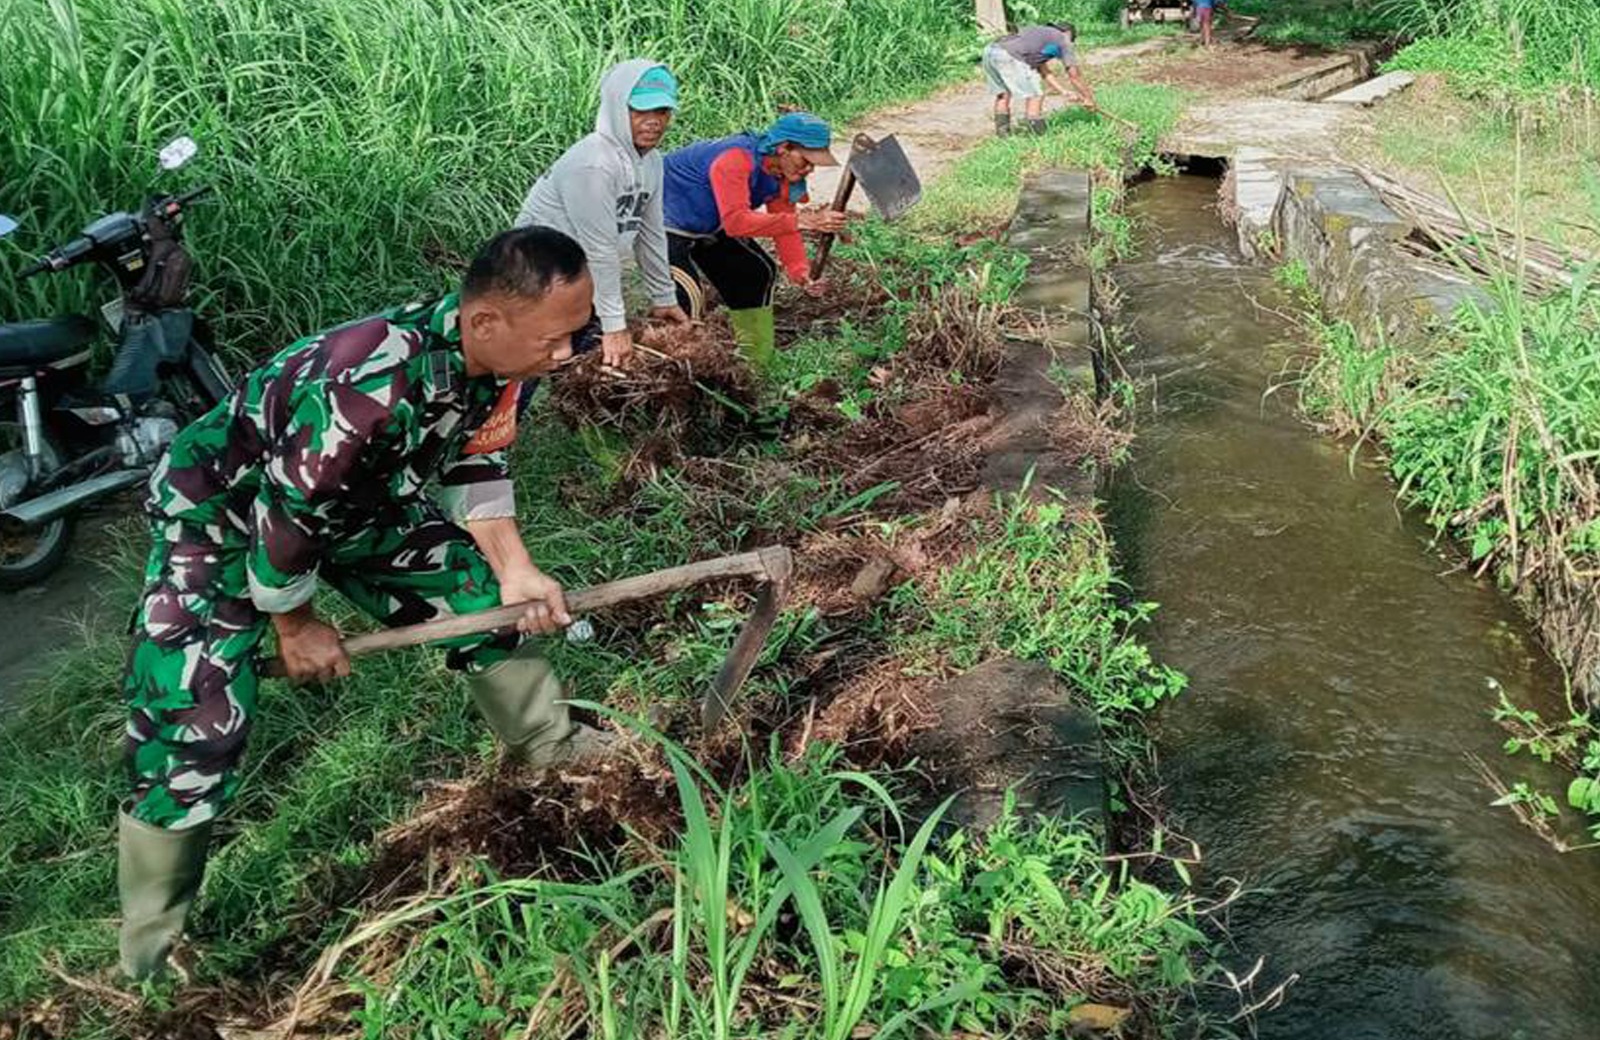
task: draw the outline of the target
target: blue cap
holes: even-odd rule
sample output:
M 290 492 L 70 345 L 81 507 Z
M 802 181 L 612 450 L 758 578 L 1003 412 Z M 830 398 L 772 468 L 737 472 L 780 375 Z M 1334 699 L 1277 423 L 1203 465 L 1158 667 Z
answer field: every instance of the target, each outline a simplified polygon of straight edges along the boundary
M 650 111 L 664 108 L 678 110 L 678 81 L 665 66 L 659 65 L 646 70 L 637 80 L 628 97 L 628 108 L 638 111 Z
M 828 123 L 816 115 L 806 112 L 792 112 L 781 115 L 761 137 L 761 150 L 765 153 L 771 152 L 779 143 L 788 142 L 803 148 L 815 166 L 833 166 L 839 164 L 829 149 L 831 142 L 831 131 Z

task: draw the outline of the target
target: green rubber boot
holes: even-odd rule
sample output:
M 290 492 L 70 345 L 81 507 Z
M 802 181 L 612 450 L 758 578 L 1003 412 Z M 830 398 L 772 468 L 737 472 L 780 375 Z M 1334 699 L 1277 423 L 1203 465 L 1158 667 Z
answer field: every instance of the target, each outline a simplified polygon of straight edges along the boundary
M 561 683 L 548 661 L 538 656 L 531 646 L 524 645 L 509 658 L 469 678 L 469 685 L 476 705 L 503 744 L 506 761 L 542 768 L 609 751 L 611 735 L 571 721 L 566 705 L 558 703 L 563 695 Z
M 1011 118 L 1009 113 L 994 113 L 994 121 L 996 136 L 1001 137 L 1009 136 L 1011 129 Z
M 771 306 L 728 311 L 729 317 L 736 341 L 743 355 L 757 374 L 764 377 L 771 372 L 776 357 L 774 311 Z
M 140 821 L 124 812 L 119 815 L 118 885 L 122 914 L 119 948 L 121 970 L 130 978 L 143 981 L 166 968 L 168 956 L 183 930 L 185 919 L 202 881 L 210 835 L 210 822 L 182 830 L 162 828 Z

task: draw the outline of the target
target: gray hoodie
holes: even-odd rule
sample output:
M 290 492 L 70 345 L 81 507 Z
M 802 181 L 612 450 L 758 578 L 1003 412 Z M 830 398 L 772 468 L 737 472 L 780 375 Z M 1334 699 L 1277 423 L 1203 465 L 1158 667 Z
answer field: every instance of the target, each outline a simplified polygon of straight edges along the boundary
M 621 275 L 624 256 L 631 248 L 642 271 L 652 306 L 674 306 L 676 294 L 668 263 L 663 213 L 663 162 L 658 148 L 641 156 L 633 145 L 627 97 L 643 74 L 661 63 L 642 58 L 616 64 L 604 75 L 595 131 L 568 149 L 531 188 L 516 219 L 516 227 L 536 225 L 554 228 L 574 237 L 584 249 L 595 285 L 594 308 L 604 333 L 626 328 Z

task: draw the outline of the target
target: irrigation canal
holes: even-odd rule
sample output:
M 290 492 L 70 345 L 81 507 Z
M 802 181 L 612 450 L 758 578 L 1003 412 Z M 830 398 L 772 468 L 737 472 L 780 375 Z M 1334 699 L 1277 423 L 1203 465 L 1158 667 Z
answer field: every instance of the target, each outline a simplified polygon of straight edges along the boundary
M 1146 227 L 1142 256 L 1116 271 L 1129 348 L 1122 361 L 1143 384 L 1135 458 L 1112 482 L 1111 517 L 1134 592 L 1161 607 L 1149 636 L 1157 657 L 1190 675 L 1190 691 L 1164 708 L 1156 728 L 1162 774 L 1177 822 L 1204 850 L 1198 884 L 1214 892 L 1236 877 L 1253 891 L 1230 910 L 1228 965 L 1241 974 L 1266 956 L 1256 995 L 1298 972 L 1284 1007 L 1259 1019 L 1264 1040 L 1513 1040 L 1587 1040 L 1600 1035 L 1600 855 L 1560 855 L 1499 807 L 1469 759 L 1474 754 L 1507 777 L 1536 775 L 1546 789 L 1565 790 L 1557 771 L 1501 754 L 1505 734 L 1489 716 L 1498 683 L 1513 701 L 1561 716 L 1561 678 L 1510 603 L 1442 558 L 1422 521 L 1401 512 L 1379 464 L 1317 434 L 1296 418 L 1291 393 L 1267 394 L 1299 354 L 1290 301 L 1265 267 L 1245 261 L 1215 213 L 1215 179 L 1181 175 L 1137 186 L 1131 205 Z

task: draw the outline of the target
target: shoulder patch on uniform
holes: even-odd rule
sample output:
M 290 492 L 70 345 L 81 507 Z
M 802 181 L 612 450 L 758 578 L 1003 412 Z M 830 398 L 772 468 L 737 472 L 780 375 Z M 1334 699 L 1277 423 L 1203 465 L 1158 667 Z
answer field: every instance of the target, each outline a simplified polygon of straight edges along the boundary
M 515 439 L 517 428 L 517 406 L 522 384 L 514 381 L 507 385 L 495 406 L 482 424 L 462 449 L 464 455 L 486 454 L 498 451 L 510 445 Z

